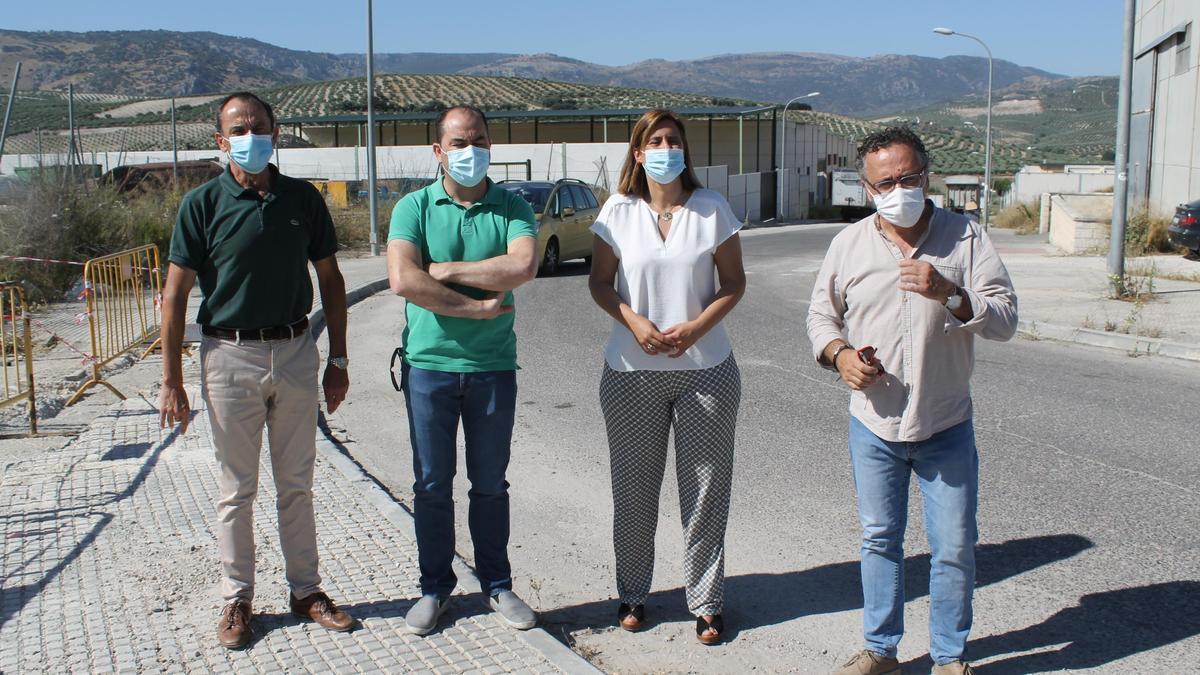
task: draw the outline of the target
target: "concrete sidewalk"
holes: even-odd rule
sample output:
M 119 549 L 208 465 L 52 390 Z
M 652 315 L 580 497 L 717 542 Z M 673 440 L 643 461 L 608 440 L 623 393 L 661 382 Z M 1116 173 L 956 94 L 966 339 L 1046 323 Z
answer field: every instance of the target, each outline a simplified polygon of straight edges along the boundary
M 264 448 L 255 526 L 258 551 L 255 638 L 247 650 L 230 652 L 216 645 L 215 626 L 220 607 L 218 558 L 212 527 L 216 498 L 216 469 L 203 402 L 194 388 L 188 391 L 197 413 L 187 434 L 159 429 L 157 410 L 144 396 L 117 403 L 95 418 L 85 432 L 62 447 L 7 463 L 0 478 L 0 574 L 0 672 L 482 672 L 577 673 L 596 672 L 589 664 L 541 629 L 519 632 L 504 626 L 487 607 L 472 573 L 461 560 L 456 561 L 460 585 L 440 630 L 424 638 L 405 630 L 404 615 L 418 596 L 417 553 L 410 515 L 319 431 L 315 477 L 315 507 L 325 590 L 362 623 L 353 633 L 335 634 L 290 615 L 278 539 L 269 456 Z M 352 298 L 380 289 L 381 260 L 363 259 L 345 265 Z M 198 365 L 195 358 L 185 360 L 185 381 L 198 382 Z M 160 370 L 159 357 L 151 357 L 133 368 Z
M 1065 255 L 1035 235 L 1018 235 L 1010 230 L 992 228 L 990 235 L 1011 275 L 1019 300 L 1020 328 L 1025 337 L 1066 341 L 1120 350 L 1133 355 L 1154 355 L 1200 361 L 1200 264 L 1177 255 L 1151 256 L 1126 259 L 1126 273 L 1143 293 L 1141 300 L 1128 301 L 1108 299 L 1108 277 L 1105 257 Z

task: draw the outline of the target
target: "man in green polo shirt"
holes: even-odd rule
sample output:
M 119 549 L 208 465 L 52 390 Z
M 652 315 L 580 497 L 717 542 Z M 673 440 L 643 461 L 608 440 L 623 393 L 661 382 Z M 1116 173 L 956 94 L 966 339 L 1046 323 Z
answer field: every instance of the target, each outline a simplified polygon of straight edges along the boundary
M 307 265 L 315 267 L 326 320 L 330 359 L 322 382 L 329 411 L 335 410 L 348 391 L 345 287 L 336 259 L 337 243 L 332 221 L 322 198 L 311 184 L 284 176 L 269 161 L 279 134 L 271 106 L 250 92 L 238 92 L 223 99 L 218 106 L 216 144 L 231 157 L 227 171 L 183 197 L 172 237 L 162 307 L 163 379 L 159 397 L 160 424 L 187 430 L 191 412 L 182 377 L 181 344 L 189 291 L 198 279 L 203 296 L 197 316 L 203 335 L 200 352 L 202 387 L 219 471 L 216 533 L 223 574 L 221 590 L 225 603 L 218 624 L 218 641 L 227 648 L 241 648 L 250 641 L 255 562 L 253 518 L 263 427 L 267 428 L 291 611 L 334 631 L 347 631 L 354 621 L 321 591 L 312 496 L 318 398 L 317 379 L 319 353 L 307 325 L 314 295 Z
M 511 290 L 535 277 L 537 224 L 531 207 L 519 196 L 496 186 L 486 175 L 490 159 L 490 142 L 485 114 L 467 105 L 447 109 L 438 117 L 433 151 L 446 176 L 401 200 L 393 210 L 388 245 L 388 267 L 391 290 L 407 299 L 402 383 L 410 429 L 414 469 L 414 519 L 419 552 L 421 597 L 405 618 L 410 632 L 423 635 L 433 631 L 458 581 L 452 569 L 455 541 L 452 486 L 456 462 L 456 437 L 460 420 L 464 429 L 469 490 L 469 522 L 477 573 L 492 608 L 513 628 L 528 629 L 536 625 L 536 615 L 512 590 L 511 570 L 507 554 L 509 531 L 508 465 L 516 399 L 516 343 Z

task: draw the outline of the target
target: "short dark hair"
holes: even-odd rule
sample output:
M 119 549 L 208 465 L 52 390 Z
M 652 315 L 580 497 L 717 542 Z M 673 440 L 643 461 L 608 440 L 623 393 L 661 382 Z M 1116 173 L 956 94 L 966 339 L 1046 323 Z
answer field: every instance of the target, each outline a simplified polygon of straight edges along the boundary
M 435 122 L 435 128 L 436 140 L 439 144 L 445 132 L 445 121 L 449 114 L 456 111 L 461 111 L 468 112 L 476 116 L 483 122 L 486 133 L 488 122 L 485 113 L 480 109 L 470 105 L 457 105 L 445 109 L 440 112 Z M 490 139 L 490 131 L 488 135 Z
M 857 149 L 856 167 L 861 176 L 865 165 L 865 156 L 895 144 L 902 144 L 907 145 L 915 151 L 924 168 L 928 168 L 930 163 L 928 153 L 920 137 L 910 128 L 906 126 L 890 126 L 867 135 L 860 143 Z
M 276 119 L 272 106 L 254 93 L 247 91 L 240 91 L 229 94 L 221 99 L 216 108 L 216 117 L 215 122 L 218 133 L 223 131 L 221 124 L 221 114 L 228 103 L 233 100 L 253 101 L 259 104 L 266 112 L 270 121 L 273 130 L 276 126 Z

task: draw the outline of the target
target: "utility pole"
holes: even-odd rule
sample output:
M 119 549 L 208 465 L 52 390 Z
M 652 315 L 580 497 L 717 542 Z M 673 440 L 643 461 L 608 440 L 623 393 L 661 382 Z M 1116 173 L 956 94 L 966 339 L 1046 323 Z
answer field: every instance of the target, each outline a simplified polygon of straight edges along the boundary
M 0 159 L 2 159 L 5 142 L 18 83 L 21 66 L 21 62 L 17 61 L 15 68 L 9 98 L 3 122 L 3 126 L 0 130 Z
M 175 190 L 179 190 L 178 167 L 178 151 L 176 119 L 176 105 L 175 98 L 171 97 L 171 129 L 173 165 L 173 186 Z
M 1136 0 L 1126 0 L 1124 17 L 1123 50 L 1119 87 L 1116 143 L 1114 160 L 1115 176 L 1109 250 L 1107 260 L 1107 269 L 1111 295 L 1118 297 L 1125 294 L 1124 249 L 1127 213 L 1128 185 L 1128 162 L 1133 58 L 1134 50 L 1135 8 Z
M 367 0 L 367 127 L 368 190 L 370 229 L 370 248 L 372 256 L 379 256 L 379 247 L 377 229 L 377 201 L 376 146 L 374 108 L 374 74 L 373 51 L 373 19 L 372 0 Z
M 75 169 L 75 152 L 76 148 L 75 143 L 74 106 L 73 84 L 68 84 L 68 111 L 69 137 L 68 160 L 69 174 L 73 182 L 76 176 Z

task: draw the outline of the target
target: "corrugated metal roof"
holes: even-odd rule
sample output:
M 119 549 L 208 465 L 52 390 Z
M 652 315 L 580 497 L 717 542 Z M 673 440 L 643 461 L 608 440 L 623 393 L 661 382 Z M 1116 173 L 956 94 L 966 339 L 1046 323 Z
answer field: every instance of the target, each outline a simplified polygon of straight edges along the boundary
M 643 108 L 631 109 L 513 110 L 484 111 L 490 121 L 509 119 L 586 118 L 593 117 L 639 117 L 647 110 Z M 749 107 L 712 107 L 671 109 L 678 115 L 682 117 L 743 116 L 777 110 L 779 106 L 767 106 Z M 282 117 L 278 118 L 278 124 L 363 123 L 367 121 L 366 113 L 319 116 L 302 116 Z M 405 113 L 376 113 L 375 122 L 409 121 L 414 122 L 425 122 L 435 120 L 440 112 L 409 112 Z

